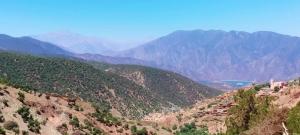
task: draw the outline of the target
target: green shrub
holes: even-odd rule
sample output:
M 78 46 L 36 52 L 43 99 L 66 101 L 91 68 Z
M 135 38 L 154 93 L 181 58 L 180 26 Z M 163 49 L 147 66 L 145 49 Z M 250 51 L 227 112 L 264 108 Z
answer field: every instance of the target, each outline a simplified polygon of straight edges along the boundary
M 6 135 L 6 131 L 1 127 L 0 128 L 0 135 Z
M 24 93 L 20 92 L 16 93 L 18 94 L 18 98 L 17 99 L 21 102 L 23 103 L 25 99 L 25 97 Z
M 197 128 L 194 122 L 190 123 L 183 124 L 185 125 L 182 127 L 180 127 L 179 131 L 176 132 L 175 135 L 209 135 L 208 129 L 206 127 L 197 129 Z
M 148 135 L 148 132 L 146 128 L 145 127 L 141 129 L 136 131 L 137 132 L 131 134 L 135 135 Z
M 288 132 L 300 134 L 300 102 L 296 105 L 298 106 L 296 106 L 289 111 L 287 121 L 286 120 L 288 130 L 290 131 Z
M 96 118 L 96 120 L 102 123 L 103 123 L 108 126 L 112 126 L 113 125 L 117 126 L 121 126 L 121 122 L 118 118 L 114 117 L 111 113 L 107 111 L 103 111 L 99 109 L 96 109 L 96 112 L 95 112 L 91 115 Z
M 27 106 L 24 106 L 20 107 L 17 111 L 17 113 L 22 117 L 24 122 L 28 122 L 29 120 L 33 120 L 32 115 L 30 113 L 30 108 L 26 107 Z
M 80 128 L 80 124 L 78 118 L 76 116 L 72 118 L 69 123 L 73 126 L 78 128 L 79 126 Z
M 266 84 L 259 84 L 254 86 L 254 90 L 256 91 L 260 91 L 262 88 L 266 87 L 270 87 L 270 84 L 268 83 L 264 83 Z
M 177 125 L 173 125 L 172 130 L 177 130 Z
M 27 106 L 23 106 L 17 110 L 17 112 L 22 118 L 25 123 L 28 123 L 28 125 L 27 125 L 29 130 L 36 133 L 39 133 L 40 129 L 41 129 L 40 124 L 40 122 L 38 120 L 34 119 L 33 118 L 33 117 L 30 112 L 30 108 L 26 107 Z
M 28 131 L 24 131 L 23 129 L 22 134 L 23 135 L 29 135 L 29 132 Z
M 133 127 L 132 125 L 130 129 L 132 133 L 136 133 L 137 132 L 137 128 L 134 124 Z
M 103 135 L 104 134 L 101 130 L 96 128 L 92 128 L 91 132 L 89 133 L 92 135 Z
M 40 122 L 37 120 L 30 120 L 28 123 L 28 129 L 33 132 L 35 133 L 39 133 L 41 128 L 40 126 Z

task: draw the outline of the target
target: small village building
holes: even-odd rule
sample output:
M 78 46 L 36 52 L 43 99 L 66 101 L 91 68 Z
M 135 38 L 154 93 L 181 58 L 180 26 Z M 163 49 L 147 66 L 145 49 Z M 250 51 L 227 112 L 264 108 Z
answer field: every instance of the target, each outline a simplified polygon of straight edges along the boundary
M 270 81 L 270 87 L 271 89 L 275 89 L 275 87 L 277 87 L 281 89 L 289 85 L 285 82 L 283 81 L 274 81 L 272 78 Z

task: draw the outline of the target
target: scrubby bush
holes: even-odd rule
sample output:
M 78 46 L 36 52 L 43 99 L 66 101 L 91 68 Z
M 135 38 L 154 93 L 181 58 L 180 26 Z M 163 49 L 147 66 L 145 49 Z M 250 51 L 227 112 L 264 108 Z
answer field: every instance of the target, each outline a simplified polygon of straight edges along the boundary
M 130 129 L 132 133 L 136 133 L 137 129 L 137 128 L 134 124 L 133 127 L 132 125 Z
M 123 133 L 124 129 L 123 131 L 123 128 L 120 128 L 116 130 L 118 133 Z
M 22 134 L 23 135 L 29 135 L 29 132 L 28 131 L 24 131 L 23 129 Z
M 123 128 L 126 130 L 130 129 L 129 128 L 129 124 L 128 126 L 127 122 L 124 126 L 123 124 Z
M 206 127 L 202 128 L 197 128 L 194 122 L 190 123 L 183 124 L 185 125 L 179 129 L 180 130 L 175 133 L 177 135 L 209 135 L 208 129 Z
M 172 130 L 177 130 L 177 125 L 173 125 Z
M 80 124 L 78 119 L 75 115 L 70 121 L 69 123 L 73 126 L 78 128 L 79 126 L 80 128 Z
M 2 101 L 5 106 L 5 107 L 9 107 L 8 101 L 9 100 L 5 99 Z
M 13 121 L 9 121 L 5 122 L 3 126 L 4 126 L 5 129 L 10 130 L 16 133 L 17 135 L 19 132 L 19 127 L 17 123 Z
M 105 133 L 101 132 L 103 131 L 97 128 L 92 128 L 92 130 L 90 132 L 91 135 L 103 135 Z
M 41 128 L 40 126 L 40 122 L 37 120 L 30 120 L 28 123 L 28 129 L 33 132 L 35 133 L 39 133 Z
M 281 89 L 277 86 L 275 88 L 274 86 L 274 91 L 277 92 Z
M 1 127 L 0 128 L 0 135 L 6 135 L 6 131 Z
M 34 119 L 30 112 L 30 108 L 26 107 L 27 106 L 23 106 L 17 110 L 17 112 L 22 118 L 25 123 L 28 123 L 28 125 L 27 125 L 29 130 L 36 133 L 39 133 L 40 129 L 41 129 L 40 124 L 40 122 L 38 120 Z
M 26 107 L 27 106 L 23 106 L 17 110 L 17 113 L 22 117 L 24 122 L 28 122 L 28 121 L 33 119 L 31 114 L 30 113 L 30 108 Z
M 270 87 L 270 84 L 268 83 L 264 83 L 266 84 L 259 84 L 254 86 L 254 90 L 256 91 L 260 91 L 262 88 L 266 87 Z
M 25 99 L 25 97 L 24 93 L 20 92 L 16 93 L 18 94 L 18 98 L 17 99 L 21 102 L 23 103 Z
M 148 132 L 146 128 L 145 127 L 139 130 L 138 130 L 136 126 L 135 125 L 131 127 L 131 131 L 132 135 L 148 135 Z
M 101 110 L 96 108 L 96 112 L 95 112 L 91 115 L 97 119 L 97 121 L 98 121 L 107 125 L 107 126 L 111 126 L 113 125 L 117 126 L 121 126 L 121 121 L 117 118 L 113 116 L 110 112 L 106 111 L 101 111 Z
M 0 123 L 6 122 L 5 121 L 5 119 L 0 110 Z

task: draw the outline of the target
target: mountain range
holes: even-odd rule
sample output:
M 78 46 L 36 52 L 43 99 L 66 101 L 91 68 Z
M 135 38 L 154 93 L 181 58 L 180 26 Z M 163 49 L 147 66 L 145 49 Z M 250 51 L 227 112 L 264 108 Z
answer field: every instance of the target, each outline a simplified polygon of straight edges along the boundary
M 227 80 L 245 81 L 254 82 L 264 82 L 271 79 L 280 80 L 286 80 L 300 76 L 300 47 L 300 38 L 267 31 L 261 31 L 252 33 L 240 31 L 232 31 L 210 30 L 206 31 L 202 30 L 198 30 L 186 31 L 180 30 L 136 47 L 128 50 L 111 53 L 109 51 L 103 52 L 96 49 L 90 49 L 97 51 L 94 53 L 77 53 L 71 49 L 67 49 L 61 45 L 57 45 L 61 40 L 58 38 L 51 38 L 50 42 L 41 41 L 28 37 L 24 37 L 16 38 L 5 35 L 0 35 L 0 50 L 8 50 L 32 54 L 59 55 L 69 56 L 85 60 L 102 62 L 116 64 L 128 64 L 141 65 L 153 67 L 171 71 L 181 74 L 200 83 L 207 82 L 207 85 L 214 84 L 218 88 L 222 87 Z M 79 35 L 78 40 L 85 41 L 89 39 Z M 62 36 L 62 39 L 65 39 L 72 36 Z M 105 55 L 105 53 L 110 53 L 110 56 Z M 76 39 L 74 35 L 72 39 Z M 101 45 L 98 47 L 103 49 Z M 67 42 L 69 40 L 62 40 Z M 33 44 L 38 46 L 37 48 Z
M 251 33 L 239 31 L 231 31 L 229 32 L 217 30 L 211 30 L 207 31 L 199 30 L 194 30 L 192 31 L 177 31 L 137 47 L 120 53 L 117 55 L 120 57 L 129 57 L 151 62 L 155 63 L 158 67 L 179 73 L 198 81 L 205 80 L 236 80 L 263 81 L 267 81 L 272 78 L 280 80 L 293 78 L 300 75 L 300 38 L 266 31 L 262 31 Z
M 45 42 L 40 41 L 36 39 L 34 39 L 30 37 L 21 37 L 17 38 L 2 34 L 0 36 L 0 50 L 7 51 L 11 51 L 16 52 L 29 54 L 36 55 L 48 55 L 52 56 L 63 55 L 65 56 L 72 55 L 72 53 L 65 50 L 53 44 Z
M 62 31 L 64 32 L 54 32 L 46 33 L 38 35 L 31 36 L 31 37 L 45 42 L 49 42 L 54 44 L 68 51 L 75 53 L 82 54 L 87 53 L 94 54 L 111 55 L 119 51 L 128 49 L 134 47 L 138 43 L 120 43 L 117 41 L 111 41 L 107 39 L 97 37 L 87 36 L 72 32 L 66 31 Z

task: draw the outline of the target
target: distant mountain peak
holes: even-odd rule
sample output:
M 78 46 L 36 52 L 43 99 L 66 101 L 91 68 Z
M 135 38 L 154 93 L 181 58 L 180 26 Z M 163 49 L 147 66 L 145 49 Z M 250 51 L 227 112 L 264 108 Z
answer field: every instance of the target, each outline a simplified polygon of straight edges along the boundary
M 281 34 L 269 31 L 248 32 L 240 31 L 203 30 L 179 30 L 130 50 L 119 53 L 118 57 L 129 57 L 146 61 L 150 61 L 156 63 L 161 68 L 177 72 L 199 81 L 204 80 L 251 80 L 266 81 L 271 78 L 282 79 L 289 79 L 300 75 L 299 58 L 300 60 L 300 38 Z

